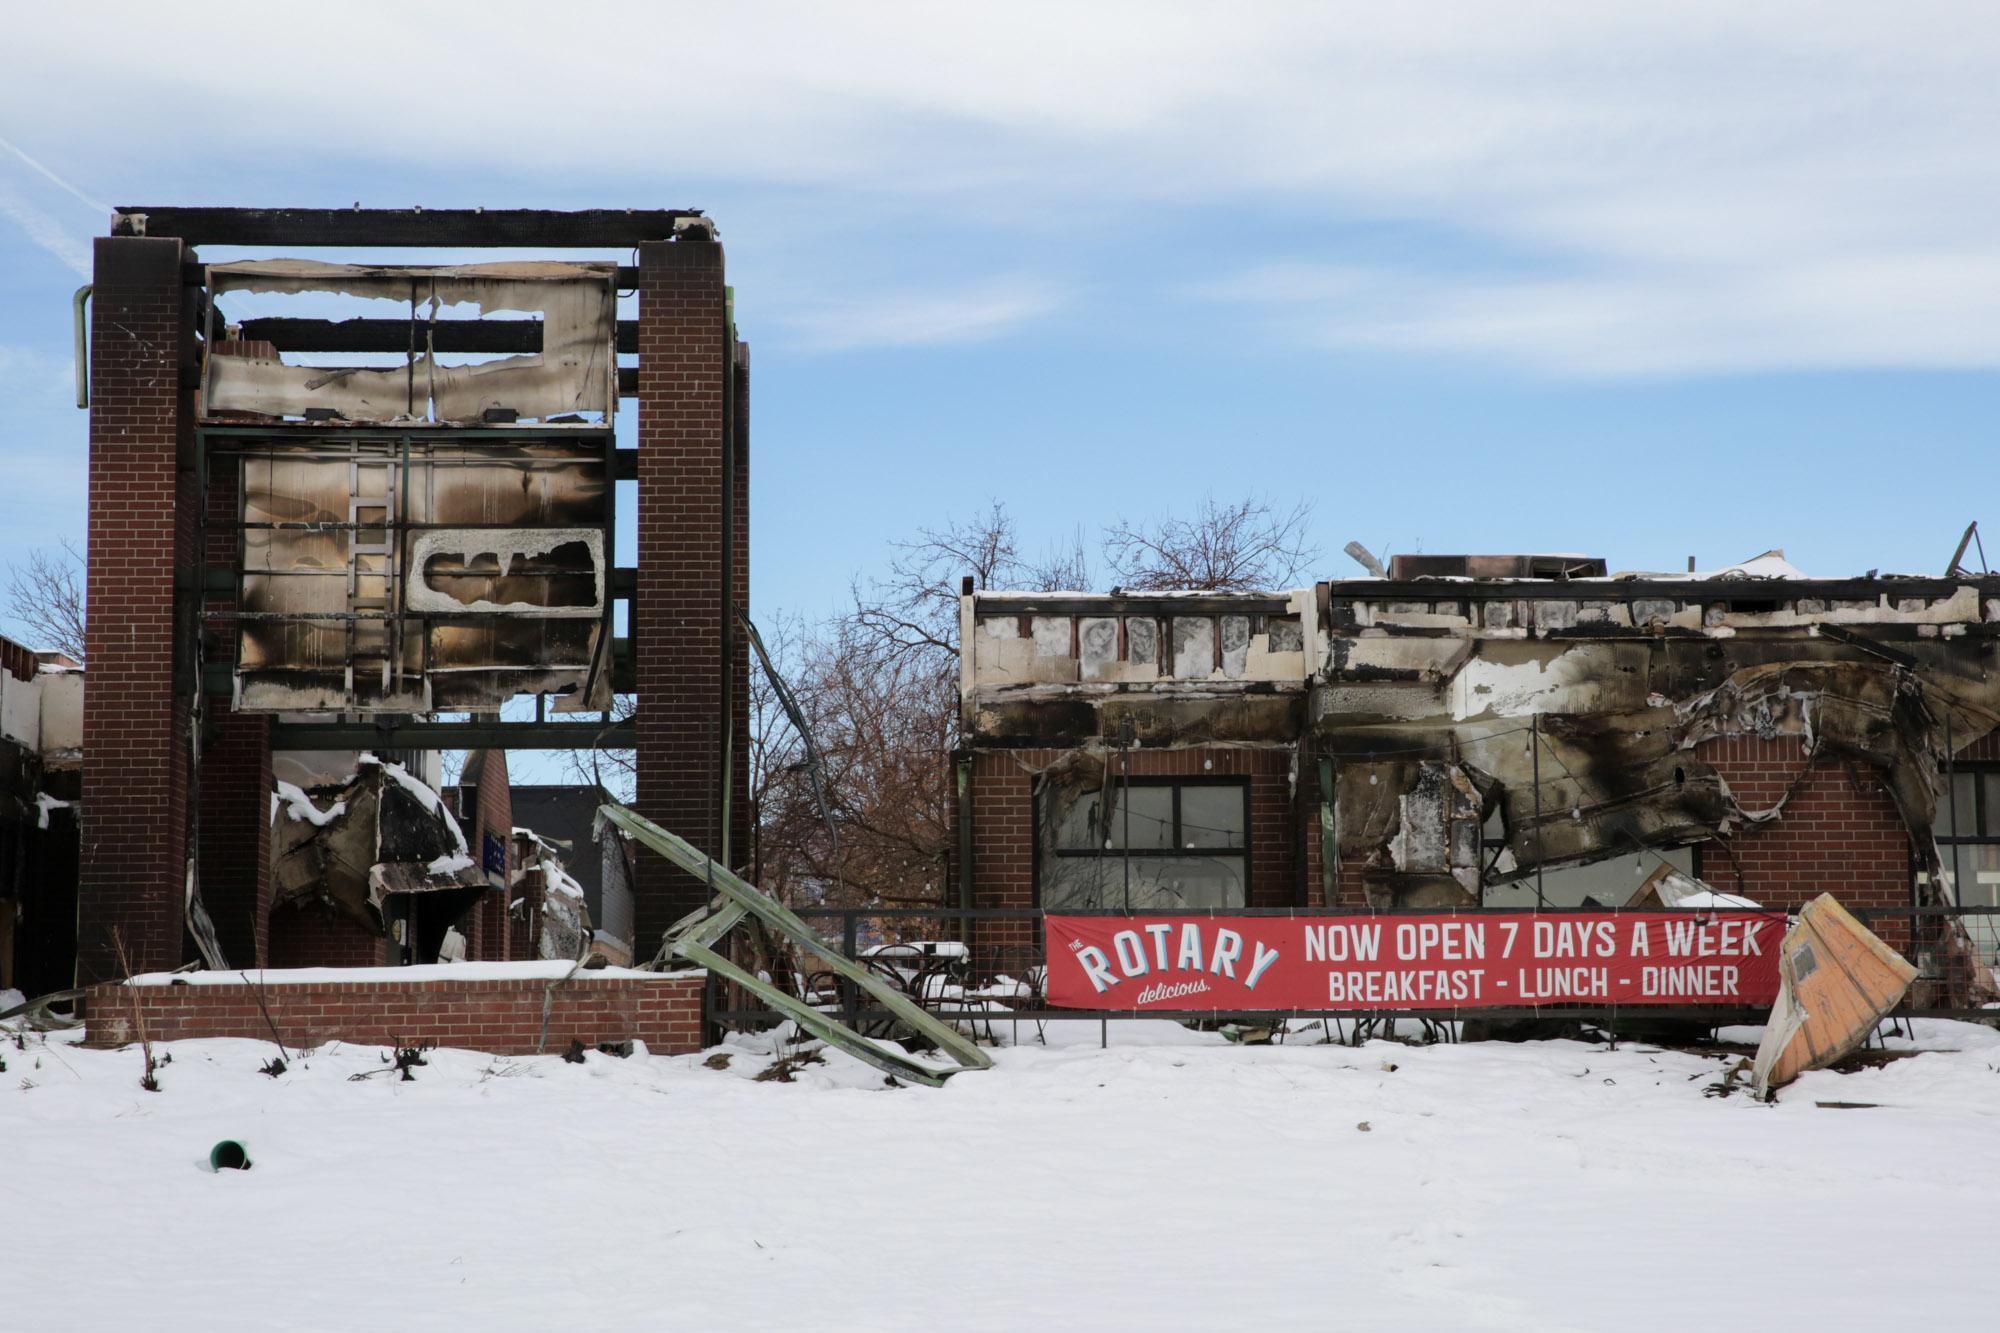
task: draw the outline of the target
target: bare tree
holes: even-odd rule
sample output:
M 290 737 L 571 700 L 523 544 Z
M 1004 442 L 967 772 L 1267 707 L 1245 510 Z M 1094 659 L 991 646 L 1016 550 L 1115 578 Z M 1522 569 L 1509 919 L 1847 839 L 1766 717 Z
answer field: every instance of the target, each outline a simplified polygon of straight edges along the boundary
M 800 739 L 790 724 L 773 685 L 753 657 L 747 695 L 749 719 L 748 776 L 752 879 L 757 882 L 762 871 L 766 809 L 776 803 L 773 793 L 792 784 L 798 776 L 792 770 L 802 754 Z M 573 781 L 600 787 L 619 799 L 630 801 L 636 796 L 636 752 L 622 749 L 566 750 L 563 763 Z M 760 633 L 777 669 L 788 677 L 796 668 L 794 656 L 805 634 L 797 617 L 780 616 Z M 625 693 L 614 697 L 610 720 L 620 723 L 637 716 L 638 699 Z M 810 797 L 809 781 L 800 790 Z
M 1083 530 L 1036 556 L 1024 556 L 1016 527 L 1002 503 L 991 502 L 966 520 L 948 520 L 897 543 L 883 573 L 854 581 L 852 609 L 821 625 L 781 620 L 765 638 L 815 737 L 823 766 L 819 774 L 837 839 L 829 835 L 795 729 L 761 672 L 753 671 L 751 694 L 750 808 L 753 880 L 784 902 L 821 905 L 925 904 L 941 901 L 956 831 L 949 758 L 960 742 L 958 617 L 961 580 L 968 575 L 984 590 L 1088 590 L 1094 583 Z M 1230 589 L 1291 586 L 1318 554 L 1306 538 L 1309 507 L 1280 512 L 1261 499 L 1221 507 L 1210 499 L 1188 521 L 1170 518 L 1141 528 L 1121 523 L 1105 534 L 1109 562 L 1131 588 Z M 576 777 L 629 791 L 633 766 L 630 752 L 578 752 L 569 757 Z M 634 700 L 620 698 L 616 716 L 632 716 Z
M 1050 546 L 1037 559 L 1022 564 L 1014 581 L 1017 587 L 1039 592 L 1086 591 L 1092 587 L 1092 575 L 1082 530 L 1080 526 L 1066 539 Z
M 630 750 L 591 749 L 563 751 L 563 762 L 572 779 L 577 783 L 595 785 L 625 801 L 633 798 L 636 780 L 636 753 Z M 609 721 L 615 723 L 627 721 L 636 715 L 637 700 L 632 694 L 614 695 Z
M 25 563 L 10 568 L 7 590 L 9 615 L 27 629 L 41 648 L 62 652 L 80 663 L 86 659 L 85 602 L 86 569 L 84 557 L 74 543 L 65 539 L 61 553 L 38 549 L 30 553 Z
M 1311 504 L 1304 502 L 1280 510 L 1267 498 L 1247 498 L 1225 506 L 1206 496 L 1191 519 L 1168 515 L 1150 523 L 1134 524 L 1121 519 L 1105 532 L 1105 559 L 1125 589 L 1141 591 L 1175 590 L 1240 591 L 1291 587 L 1308 574 L 1320 551 L 1310 539 Z
M 895 553 L 883 577 L 853 583 L 854 608 L 849 617 L 864 638 L 878 650 L 901 656 L 956 658 L 959 582 L 970 574 L 981 588 L 1014 586 L 1024 572 L 1014 525 L 1000 501 L 990 501 L 987 509 L 967 521 L 948 520 L 944 527 L 920 529 L 915 537 L 895 543 Z
M 1081 535 L 1035 560 L 1022 558 L 1016 529 L 1003 504 L 992 502 L 968 520 L 952 520 L 899 543 L 883 576 L 854 583 L 852 611 L 800 640 L 795 685 L 824 755 L 829 803 L 839 834 L 838 854 L 821 833 L 808 789 L 797 783 L 775 782 L 760 825 L 767 886 L 782 894 L 841 904 L 921 904 L 941 899 L 955 824 L 948 756 L 958 743 L 958 614 L 961 580 L 969 574 L 979 587 L 1055 589 L 1088 581 Z

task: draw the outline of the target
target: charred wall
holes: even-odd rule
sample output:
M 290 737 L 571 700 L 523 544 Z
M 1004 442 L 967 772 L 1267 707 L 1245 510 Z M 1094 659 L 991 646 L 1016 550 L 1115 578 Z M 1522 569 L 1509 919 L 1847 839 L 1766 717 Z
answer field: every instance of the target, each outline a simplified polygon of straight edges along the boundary
M 2000 579 L 1443 578 L 1325 583 L 1307 592 L 1179 604 L 1154 615 L 1128 598 L 967 597 L 961 609 L 964 737 L 974 756 L 1053 748 L 1102 761 L 1129 716 L 1141 747 L 1196 751 L 1231 745 L 1282 751 L 1310 789 L 1294 784 L 1296 868 L 1306 900 L 1332 902 L 1350 875 L 1375 906 L 1478 905 L 1488 889 L 1553 869 L 1695 847 L 1725 880 L 1730 852 L 1753 845 L 1762 871 L 1788 855 L 1872 908 L 1936 892 L 1938 863 L 1931 832 L 1947 765 L 2000 723 Z M 1239 616 L 1250 642 L 1296 613 L 1301 653 L 1294 659 L 1267 638 L 1260 652 L 1221 659 L 1222 625 Z M 1763 875 L 1777 906 L 1805 888 L 1800 876 Z M 1878 816 L 1889 810 L 1900 850 L 1885 852 Z M 1214 640 L 1175 624 L 1212 616 Z M 1856 794 L 1850 809 L 1832 796 L 1835 774 Z M 1801 860 L 1799 850 L 1813 841 L 1837 850 Z M 975 866 L 975 885 L 1012 871 Z M 1157 630 L 1134 636 L 1133 619 L 1157 621 Z M 975 829 L 995 805 L 974 800 Z M 1201 643 L 1183 660 L 1164 645 Z M 1312 810 L 1323 775 L 1331 798 Z M 1838 807 L 1852 827 L 1821 818 Z

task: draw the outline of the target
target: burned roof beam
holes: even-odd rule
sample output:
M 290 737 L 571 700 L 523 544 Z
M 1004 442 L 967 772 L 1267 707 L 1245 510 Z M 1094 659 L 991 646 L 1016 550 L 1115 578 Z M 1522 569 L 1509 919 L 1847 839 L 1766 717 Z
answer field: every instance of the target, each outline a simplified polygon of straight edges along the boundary
M 1912 655 L 1876 642 L 1870 637 L 1859 634 L 1838 625 L 1820 622 L 1816 627 L 1818 633 L 1822 636 L 1851 646 L 1903 668 L 1915 668 L 1920 665 L 1917 659 Z
M 213 593 L 235 593 L 237 586 L 238 571 L 232 566 L 207 566 L 202 571 L 200 586 L 203 591 Z M 608 595 L 615 599 L 630 600 L 636 596 L 637 568 L 630 566 L 616 566 L 608 571 Z M 236 524 L 224 525 L 208 525 L 208 531 L 237 531 Z M 222 692 L 227 692 L 226 663 L 225 674 L 222 678 Z M 462 530 L 466 525 L 452 525 Z
M 419 341 L 442 353 L 540 353 L 543 349 L 543 325 L 539 319 L 447 319 L 432 322 L 385 318 L 357 318 L 339 321 L 283 317 L 246 318 L 237 327 L 241 340 L 271 342 L 280 352 L 309 353 L 405 352 L 410 344 L 414 322 Z M 638 321 L 621 319 L 617 324 L 617 351 L 634 354 L 638 352 Z
M 204 288 L 207 284 L 207 265 L 197 259 L 182 264 L 182 283 L 184 287 Z M 618 265 L 615 269 L 614 288 L 621 292 L 635 291 L 639 282 L 640 270 L 637 266 Z
M 2000 575 L 1945 578 L 1930 576 L 1829 579 L 1740 580 L 1726 579 L 1696 580 L 1604 579 L 1600 580 L 1428 579 L 1411 581 L 1343 580 L 1327 584 L 1332 603 L 1574 600 L 1614 602 L 1636 597 L 1671 599 L 1700 603 L 1796 601 L 1802 599 L 1869 600 L 1884 597 L 1898 598 L 1949 597 L 1963 586 L 1976 585 L 2000 596 Z
M 982 616 L 1145 616 L 1286 615 L 1292 610 L 1288 596 L 1255 593 L 1179 594 L 1118 594 L 1074 596 L 1049 596 L 1002 593 L 976 593 L 975 615 Z
M 370 209 L 289 209 L 124 206 L 114 213 L 111 236 L 177 237 L 189 244 L 319 246 L 590 248 L 625 248 L 671 238 L 679 222 L 704 216 L 700 210 Z
M 573 721 L 511 722 L 478 721 L 458 722 L 308 723 L 274 722 L 270 729 L 270 745 L 274 750 L 497 749 L 631 749 L 636 747 L 636 724 L 630 720 L 606 723 L 591 718 Z
M 636 692 L 636 655 L 632 639 L 627 636 L 613 639 L 612 651 L 613 693 L 629 694 Z M 203 669 L 203 691 L 211 697 L 227 699 L 233 697 L 235 690 L 234 668 L 230 661 L 206 663 Z

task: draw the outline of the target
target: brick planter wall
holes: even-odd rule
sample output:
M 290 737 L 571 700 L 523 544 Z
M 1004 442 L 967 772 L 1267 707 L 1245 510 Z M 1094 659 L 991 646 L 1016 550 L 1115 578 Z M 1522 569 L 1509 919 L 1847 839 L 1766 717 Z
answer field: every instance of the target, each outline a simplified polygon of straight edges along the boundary
M 273 1021 L 287 1046 L 310 1047 L 336 1040 L 363 1045 L 436 1045 L 508 1055 L 536 1054 L 548 977 L 533 976 L 507 979 L 340 982 L 290 982 L 268 979 L 261 989 Z M 562 1053 L 574 1038 L 587 1045 L 640 1039 L 656 1054 L 681 1054 L 701 1048 L 705 973 L 637 977 L 579 974 L 555 991 L 544 1052 Z M 227 1037 L 270 1040 L 254 986 L 236 983 L 126 986 L 117 982 L 92 986 L 86 994 L 86 1046 L 115 1047 L 137 1040 L 130 1013 L 135 997 L 150 1041 Z

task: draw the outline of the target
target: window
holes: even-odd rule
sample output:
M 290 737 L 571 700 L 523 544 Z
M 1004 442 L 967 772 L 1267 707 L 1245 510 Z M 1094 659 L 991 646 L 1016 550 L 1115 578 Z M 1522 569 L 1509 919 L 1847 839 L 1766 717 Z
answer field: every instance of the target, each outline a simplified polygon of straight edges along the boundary
M 1959 765 L 1951 775 L 1948 788 L 1940 794 L 1933 826 L 1946 883 L 1957 890 L 1948 897 L 1961 906 L 2000 907 L 2000 766 Z M 2000 916 L 1968 916 L 1961 920 L 1967 933 L 1988 963 L 2000 963 Z
M 1038 868 L 1040 902 L 1046 910 L 1169 910 L 1247 906 L 1248 784 L 1239 780 L 1131 780 L 1116 779 L 1105 790 L 1074 795 L 1066 808 L 1044 809 L 1042 827 L 1049 831 Z M 1064 795 L 1052 788 L 1044 793 L 1044 801 L 1060 800 Z

